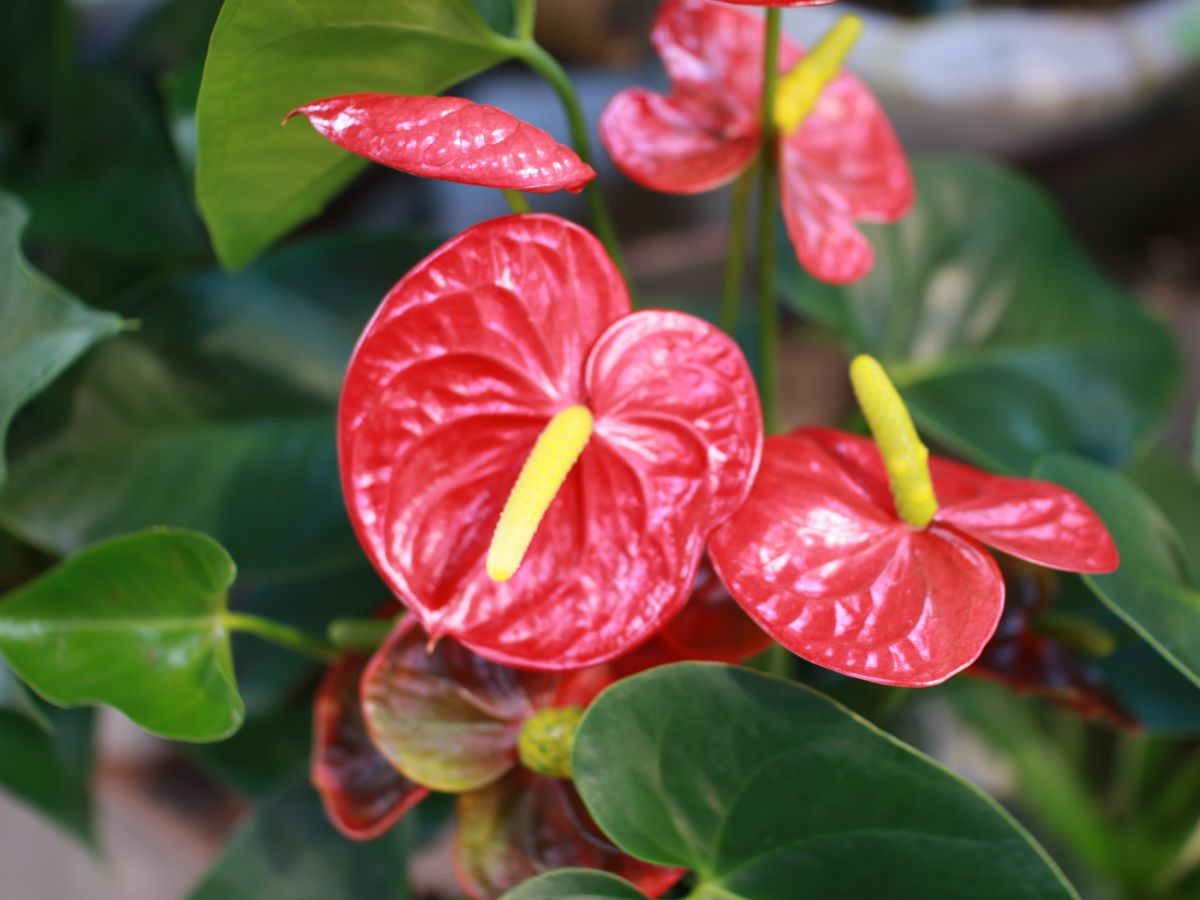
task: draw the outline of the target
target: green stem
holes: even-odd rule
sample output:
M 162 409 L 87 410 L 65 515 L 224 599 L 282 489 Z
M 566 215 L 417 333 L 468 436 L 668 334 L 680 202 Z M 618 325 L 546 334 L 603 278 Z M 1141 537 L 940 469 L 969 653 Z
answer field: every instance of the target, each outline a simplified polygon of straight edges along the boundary
M 782 645 L 777 643 L 771 646 L 768 652 L 766 671 L 770 674 L 785 678 L 789 678 L 791 671 L 791 653 Z
M 339 655 L 337 649 L 330 644 L 306 634 L 289 626 L 251 614 L 226 612 L 224 618 L 225 626 L 231 631 L 238 631 L 254 635 L 325 663 L 335 663 Z
M 536 17 L 536 0 L 514 0 L 514 5 L 516 32 L 517 39 L 524 42 L 532 42 Z
M 777 416 L 779 343 L 779 317 L 775 292 L 775 231 L 778 158 L 777 137 L 774 115 L 779 76 L 778 70 L 781 23 L 781 12 L 777 7 L 767 10 L 762 103 L 762 142 L 758 246 L 758 301 L 760 352 L 760 386 L 765 432 L 775 432 Z
M 503 189 L 503 193 L 514 214 L 527 214 L 531 212 L 531 208 L 527 198 L 520 191 L 509 189 Z
M 380 647 L 394 629 L 396 623 L 394 619 L 339 619 L 330 624 L 328 631 L 329 640 L 339 650 L 364 653 L 373 652 Z
M 720 309 L 719 324 L 722 330 L 731 336 L 735 334 L 742 290 L 747 240 L 747 230 L 750 190 L 756 174 L 756 167 L 751 167 L 737 181 L 734 188 L 730 238 L 722 301 Z
M 521 59 L 548 82 L 557 95 L 567 117 L 574 148 L 583 161 L 594 168 L 594 161 L 589 130 L 578 94 L 571 79 L 555 58 L 533 41 L 509 42 L 507 48 L 516 58 Z M 593 179 L 584 190 L 594 229 L 628 284 L 628 272 L 618 241 L 614 224 L 597 181 Z

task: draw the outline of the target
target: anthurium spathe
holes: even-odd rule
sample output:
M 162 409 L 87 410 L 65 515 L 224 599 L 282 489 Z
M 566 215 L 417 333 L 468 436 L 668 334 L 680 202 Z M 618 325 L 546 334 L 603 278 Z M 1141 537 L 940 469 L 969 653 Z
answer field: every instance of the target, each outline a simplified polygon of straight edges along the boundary
M 794 653 L 837 672 L 881 683 L 913 687 L 937 684 L 973 663 L 996 630 L 1004 604 L 1005 584 L 997 564 L 982 545 L 1046 567 L 1089 573 L 1113 571 L 1118 565 L 1117 550 L 1104 524 L 1078 496 L 1049 482 L 996 476 L 947 459 L 929 458 L 894 387 L 875 359 L 860 356 L 851 367 L 856 393 L 878 441 L 826 429 L 808 428 L 768 439 L 754 490 L 739 512 L 711 538 L 710 553 L 719 574 L 735 598 L 762 627 Z
M 368 840 L 390 827 L 432 788 L 459 794 L 455 868 L 465 890 L 474 898 L 491 898 L 548 869 L 568 865 L 604 869 L 633 881 L 654 897 L 678 880 L 682 870 L 645 864 L 617 850 L 595 826 L 570 781 L 570 755 L 582 708 L 622 673 L 676 658 L 639 651 L 637 664 L 608 665 L 572 673 L 554 674 L 512 670 L 486 661 L 449 638 L 428 649 L 429 637 L 411 616 L 399 624 L 364 669 L 362 660 L 352 656 L 328 671 L 318 697 L 312 776 L 334 824 L 349 837 Z
M 781 192 L 786 225 L 800 263 L 817 278 L 834 283 L 852 282 L 870 271 L 875 257 L 870 243 L 854 224 L 858 221 L 891 222 L 903 216 L 914 202 L 914 184 L 904 152 L 883 110 L 867 88 L 850 74 L 834 74 L 857 34 L 857 19 L 848 19 L 832 32 L 829 40 L 806 57 L 796 45 L 785 40 L 780 47 L 781 70 L 790 73 L 781 83 L 778 108 L 769 112 L 780 121 L 779 147 L 764 148 L 761 106 L 764 30 L 762 19 L 709 0 L 667 0 L 661 6 L 651 37 L 672 81 L 672 93 L 666 96 L 640 89 L 624 90 L 612 100 L 601 118 L 600 135 L 614 161 L 631 179 L 656 191 L 684 194 L 704 192 L 730 182 L 752 165 L 761 149 L 779 153 Z
M 572 149 L 555 141 L 548 133 L 497 108 L 454 97 L 362 93 L 317 100 L 290 112 L 287 118 L 303 113 L 321 135 L 343 148 L 371 160 L 414 175 L 495 188 L 544 193 L 565 189 L 576 193 L 597 175 Z
M 642 643 L 685 605 L 709 533 L 733 513 L 747 495 L 761 453 L 762 427 L 756 388 L 742 353 L 728 337 L 699 319 L 673 311 L 631 311 L 626 286 L 598 241 L 584 229 L 555 216 L 525 214 L 476 225 L 432 254 L 389 293 L 359 342 L 347 374 L 339 414 L 340 466 L 350 516 L 374 566 L 435 639 L 449 634 L 493 661 L 536 669 L 578 668 L 606 660 Z

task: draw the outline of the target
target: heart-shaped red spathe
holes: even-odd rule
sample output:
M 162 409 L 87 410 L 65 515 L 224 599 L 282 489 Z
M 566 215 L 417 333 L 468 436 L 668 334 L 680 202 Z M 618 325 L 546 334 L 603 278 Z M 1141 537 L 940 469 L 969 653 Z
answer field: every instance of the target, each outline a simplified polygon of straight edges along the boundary
M 747 494 L 761 453 L 762 426 L 754 380 L 736 344 L 710 325 L 680 312 L 631 312 L 624 283 L 598 241 L 578 226 L 554 216 L 525 214 L 482 223 L 435 251 L 392 290 L 367 328 L 350 364 L 339 413 L 339 444 L 343 486 L 352 521 L 369 556 L 387 582 L 433 636 L 451 635 L 494 662 L 536 669 L 575 669 L 605 661 L 643 642 L 685 604 L 708 534 L 731 515 Z M 488 577 L 483 562 L 501 511 L 536 439 L 554 415 L 575 403 L 590 408 L 595 432 L 549 508 L 515 577 L 499 585 Z
M 329 819 L 342 834 L 354 840 L 370 840 L 384 833 L 430 792 L 397 771 L 379 751 L 367 735 L 359 695 L 360 678 L 367 661 L 366 657 L 349 655 L 327 670 L 318 687 L 314 702 L 314 734 L 311 764 L 311 779 L 321 797 Z
M 617 166 L 635 182 L 659 192 L 689 194 L 711 190 L 733 180 L 751 166 L 762 144 L 761 105 L 764 29 L 762 18 L 706 0 L 666 0 L 661 7 L 651 36 L 673 85 L 669 97 L 638 89 L 625 90 L 613 98 L 601 117 L 600 136 Z M 825 89 L 811 114 L 794 134 L 780 137 L 780 187 L 786 225 L 800 263 L 817 278 L 833 283 L 849 283 L 869 273 L 875 259 L 871 245 L 857 227 L 858 221 L 891 222 L 903 217 L 915 201 L 915 187 L 905 153 L 881 106 L 867 88 L 851 74 L 842 73 Z M 780 71 L 792 69 L 804 55 L 796 45 L 784 38 L 780 47 Z
M 419 176 L 488 187 L 542 193 L 564 190 L 578 192 L 597 175 L 572 149 L 557 142 L 548 133 L 497 108 L 454 97 L 422 96 L 362 93 L 317 100 L 293 111 L 287 118 L 303 113 L 320 134 L 344 149 L 384 165 Z
M 997 566 L 980 541 L 1042 565 L 1082 572 L 1110 571 L 1118 565 L 1115 547 L 1102 521 L 1073 493 L 1044 482 L 994 476 L 947 460 L 932 458 L 930 469 L 941 509 L 928 529 L 915 530 L 897 517 L 879 451 L 869 439 L 824 429 L 804 429 L 768 440 L 754 491 L 737 514 L 711 537 L 710 554 L 721 578 L 746 611 L 779 642 L 807 660 L 847 675 L 881 683 L 913 687 L 938 684 L 973 663 L 995 631 L 1004 603 L 1004 581 Z

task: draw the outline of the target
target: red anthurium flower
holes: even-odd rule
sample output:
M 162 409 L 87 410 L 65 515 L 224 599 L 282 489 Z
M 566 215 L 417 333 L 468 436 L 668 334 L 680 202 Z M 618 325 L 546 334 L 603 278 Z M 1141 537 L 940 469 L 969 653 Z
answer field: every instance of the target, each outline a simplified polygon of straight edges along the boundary
M 549 134 L 499 109 L 459 98 L 378 94 L 352 94 L 315 101 L 290 112 L 286 120 L 298 114 L 305 114 L 319 133 L 341 147 L 376 162 L 418 176 L 496 188 L 543 193 L 564 189 L 576 193 L 597 175 L 572 149 L 558 143 Z
M 855 389 L 879 445 L 862 437 L 812 427 L 768 439 L 756 484 L 744 507 L 710 539 L 710 553 L 721 578 L 746 611 L 778 641 L 805 659 L 841 673 L 886 684 L 914 687 L 937 684 L 973 663 L 996 629 L 1004 605 L 1004 582 L 998 566 L 981 544 L 1044 566 L 1078 572 L 1106 572 L 1117 568 L 1117 550 L 1106 528 L 1090 508 L 1073 493 L 1047 482 L 995 476 L 958 463 L 928 456 L 894 387 L 873 358 L 859 357 L 852 368 Z
M 535 669 L 576 669 L 612 658 L 646 640 L 685 605 L 709 533 L 736 511 L 748 491 L 761 452 L 762 428 L 756 389 L 744 359 L 732 340 L 699 319 L 672 311 L 631 312 L 626 287 L 597 240 L 577 226 L 554 216 L 526 214 L 480 224 L 434 252 L 391 291 L 367 328 L 351 361 L 341 401 L 338 437 L 343 485 L 352 520 L 373 564 L 433 636 L 451 635 L 492 661 Z
M 1115 727 L 1130 731 L 1140 731 L 1140 724 L 1108 686 L 1100 669 L 1072 651 L 1078 650 L 1102 655 L 1112 650 L 1112 637 L 1098 633 L 1089 623 L 1072 620 L 1068 623 L 1049 615 L 1058 580 L 1053 572 L 1008 558 L 1000 560 L 1007 590 L 1005 608 L 995 634 L 967 673 L 999 682 L 1019 693 L 1043 697 L 1086 718 L 1103 719 Z
M 582 709 L 627 666 L 624 662 L 572 673 L 552 674 L 513 670 L 490 663 L 448 638 L 429 651 L 427 635 L 412 617 L 399 624 L 358 680 L 361 662 L 347 661 L 329 671 L 317 710 L 317 738 L 313 764 L 314 779 L 333 821 L 349 836 L 361 839 L 380 834 L 430 788 L 458 793 L 459 832 L 455 852 L 456 869 L 466 891 L 475 898 L 494 898 L 526 879 L 551 868 L 577 866 L 605 869 L 630 880 L 652 897 L 664 891 L 679 879 L 681 870 L 650 865 L 623 854 L 604 837 L 590 817 L 570 781 L 570 748 Z M 647 666 L 676 659 L 640 651 L 640 665 Z M 367 785 L 378 785 L 381 798 L 368 806 Z M 322 726 L 327 720 L 340 723 L 335 730 Z
M 685 194 L 708 191 L 733 180 L 753 164 L 762 144 L 761 92 L 764 27 L 761 18 L 705 0 L 666 0 L 660 10 L 651 37 L 673 83 L 669 97 L 636 88 L 617 94 L 603 113 L 599 134 L 615 162 L 631 179 L 656 191 Z M 805 55 L 786 39 L 780 48 L 781 70 L 798 72 L 798 79 L 782 83 L 779 109 L 771 113 L 782 120 L 779 150 L 782 201 L 789 234 L 801 264 L 821 280 L 842 284 L 861 278 L 871 269 L 874 257 L 870 243 L 854 224 L 858 221 L 896 221 L 910 209 L 916 192 L 904 152 L 883 110 L 868 90 L 850 74 L 839 74 L 826 84 L 857 34 L 857 26 L 843 24 L 810 57 L 814 71 L 798 68 Z

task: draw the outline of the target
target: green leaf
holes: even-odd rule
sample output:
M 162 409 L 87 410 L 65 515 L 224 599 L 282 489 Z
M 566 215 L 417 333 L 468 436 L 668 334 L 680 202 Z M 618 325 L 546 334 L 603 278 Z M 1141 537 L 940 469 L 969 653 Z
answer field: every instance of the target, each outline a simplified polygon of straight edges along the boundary
M 1056 455 L 1043 460 L 1037 467 L 1035 476 L 1061 484 L 1083 497 L 1109 526 L 1121 556 L 1121 567 L 1111 575 L 1085 576 L 1084 580 L 1105 604 L 1187 677 L 1200 687 L 1200 593 L 1188 579 L 1185 551 L 1178 533 L 1148 497 L 1118 473 L 1070 456 Z
M 5 481 L 6 469 L 3 447 L 8 428 L 18 409 L 48 384 L 85 351 L 102 338 L 116 333 L 122 325 L 118 316 L 93 311 L 34 271 L 20 253 L 20 239 L 27 215 L 22 205 L 9 195 L 0 192 L 0 485 Z
M 806 900 L 893 896 L 985 900 L 1070 898 L 1077 896 L 1041 848 L 991 799 L 949 771 L 807 688 L 746 670 L 717 665 L 688 663 L 655 669 L 616 684 L 601 695 L 585 715 L 574 752 L 576 784 L 601 829 L 624 850 L 649 862 L 694 868 L 700 881 L 694 897 L 790 900 L 802 884 Z
M 221 783 L 251 802 L 260 801 L 275 793 L 285 784 L 307 770 L 311 746 L 312 703 L 307 697 L 285 708 L 274 710 L 262 716 L 247 719 L 236 735 L 219 742 L 187 745 L 184 752 Z
M 212 36 L 198 103 L 197 195 L 219 258 L 227 268 L 239 268 L 295 226 L 318 212 L 364 164 L 362 159 L 344 152 L 298 121 L 285 128 L 279 124 L 290 110 L 312 100 L 339 94 L 374 91 L 432 95 L 511 56 L 500 38 L 489 31 L 467 0 L 355 0 L 334 4 L 305 0 L 258 0 L 225 3 Z
M 1125 476 L 1159 508 L 1180 536 L 1193 583 L 1200 577 L 1200 478 L 1183 462 L 1162 452 L 1153 452 L 1139 458 L 1124 471 Z
M 22 716 L 0 711 L 0 786 L 44 815 L 89 847 L 96 845 L 89 785 L 92 768 L 92 748 L 93 714 L 91 710 L 64 710 L 48 709 L 41 714 L 49 720 L 51 727 L 49 732 Z
M 792 252 L 782 253 L 785 291 L 792 306 L 834 330 L 853 352 L 873 353 L 888 368 L 920 425 L 933 438 L 981 465 L 1026 475 L 1044 452 L 1066 451 L 1111 464 L 1122 462 L 1169 414 L 1180 373 L 1179 352 L 1167 329 L 1104 277 L 1076 243 L 1045 196 L 1024 178 L 994 164 L 962 158 L 931 158 L 915 163 L 919 197 L 916 208 L 898 225 L 865 227 L 878 253 L 874 273 L 859 283 L 843 288 L 820 284 L 800 272 Z
M 0 710 L 22 716 L 48 733 L 53 729 L 50 722 L 24 686 L 12 673 L 1 657 L 0 660 Z
M 394 829 L 375 841 L 357 844 L 342 837 L 328 823 L 316 793 L 305 780 L 297 779 L 263 803 L 237 832 L 211 870 L 189 896 L 189 900 L 407 900 L 410 896 L 406 881 L 404 829 Z
M 642 900 L 646 895 L 624 880 L 610 874 L 588 869 L 563 869 L 550 872 L 528 881 L 503 895 L 503 900 Z
M 60 564 L 45 575 L 0 598 L 0 649 L 15 672 L 39 694 L 61 707 L 103 703 L 115 707 L 148 731 L 171 739 L 195 741 L 216 740 L 232 734 L 241 723 L 244 709 L 236 688 L 225 618 L 226 593 L 236 574 L 233 562 L 222 547 L 203 535 L 184 532 L 150 531 L 97 544 Z

